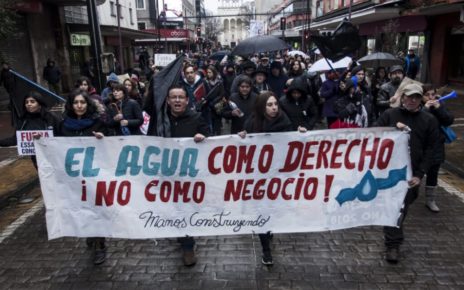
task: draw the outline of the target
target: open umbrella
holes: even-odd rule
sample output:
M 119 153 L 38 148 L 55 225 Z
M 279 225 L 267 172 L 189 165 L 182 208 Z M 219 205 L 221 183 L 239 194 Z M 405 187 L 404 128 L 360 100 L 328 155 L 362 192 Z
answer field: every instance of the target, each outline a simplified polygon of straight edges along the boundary
M 344 58 L 334 63 L 328 59 L 323 58 L 317 61 L 309 68 L 308 72 L 328 71 L 332 69 L 347 68 L 350 63 L 353 60 L 349 57 L 344 57 Z M 329 62 L 332 67 L 333 68 L 331 68 L 327 62 Z
M 220 61 L 225 57 L 223 56 L 230 55 L 230 51 L 226 50 L 220 50 L 222 51 L 218 51 L 210 55 L 209 59 L 217 60 L 215 61 Z
M 393 65 L 400 65 L 404 62 L 403 61 L 395 56 L 389 53 L 381 52 L 377 52 L 365 56 L 358 60 L 358 62 L 362 64 L 365 67 L 371 68 L 384 67 L 389 67 Z
M 309 58 L 309 56 L 303 52 L 298 50 L 293 50 L 287 53 L 289 54 L 287 55 L 291 56 L 300 55 L 304 58 Z
M 288 49 L 289 47 L 284 41 L 274 36 L 266 35 L 260 35 L 254 37 L 248 38 L 242 41 L 232 50 L 231 54 L 233 55 L 246 56 L 258 53 Z

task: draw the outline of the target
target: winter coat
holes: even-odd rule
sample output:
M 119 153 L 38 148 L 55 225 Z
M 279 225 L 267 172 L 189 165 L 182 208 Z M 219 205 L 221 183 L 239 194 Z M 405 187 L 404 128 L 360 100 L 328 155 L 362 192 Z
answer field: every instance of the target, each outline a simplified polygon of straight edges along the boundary
M 337 117 L 337 114 L 334 112 L 333 107 L 336 99 L 337 99 L 339 92 L 339 86 L 338 81 L 330 80 L 332 79 L 327 79 L 327 80 L 323 82 L 320 91 L 320 97 L 325 99 L 324 104 L 322 114 L 325 117 Z
M 282 110 L 279 115 L 274 118 L 270 119 L 264 118 L 261 131 L 253 129 L 253 125 L 255 116 L 253 114 L 246 120 L 244 128 L 248 133 L 252 133 L 269 132 L 267 133 L 276 132 L 284 132 L 293 131 L 293 126 L 288 116 Z
M 346 123 L 353 124 L 361 128 L 368 127 L 369 120 L 367 111 L 363 103 L 363 96 L 362 92 L 355 92 L 352 97 L 348 93 L 342 96 L 338 97 L 334 104 L 334 112 L 338 115 L 337 117 L 342 121 Z
M 442 103 L 438 109 L 432 107 L 428 109 L 424 107 L 423 110 L 431 114 L 435 117 L 438 122 L 440 127 L 442 126 L 447 127 L 452 125 L 454 121 L 454 116 L 447 110 Z M 433 164 L 438 164 L 442 163 L 445 159 L 445 145 L 444 147 L 445 139 L 445 135 L 441 129 L 439 131 L 439 139 L 437 143 L 437 147 L 434 151 L 434 159 L 435 163 Z
M 284 111 L 291 121 L 293 130 L 297 130 L 299 126 L 305 127 L 306 129 L 311 130 L 313 129 L 316 123 L 317 119 L 317 107 L 314 103 L 311 96 L 308 95 L 304 88 L 300 87 L 298 84 L 294 85 L 292 84 L 288 90 L 285 96 L 280 99 L 280 104 L 283 111 Z M 302 93 L 301 97 L 297 100 L 293 99 L 291 95 L 293 90 L 298 90 Z
M 47 82 L 51 84 L 58 84 L 61 78 L 61 71 L 55 66 L 50 66 L 48 65 L 44 67 L 43 72 L 43 77 Z
M 375 103 L 378 113 L 381 114 L 390 107 L 390 98 L 394 96 L 400 84 L 396 85 L 394 85 L 391 81 L 386 83 L 381 86 L 378 92 L 376 104 Z
M 114 129 L 115 135 L 123 135 L 121 129 L 120 121 L 115 121 L 114 118 L 120 111 L 123 115 L 123 119 L 129 121 L 127 126 L 129 130 L 131 135 L 141 135 L 141 132 L 139 128 L 143 123 L 144 120 L 141 108 L 137 101 L 129 98 L 125 98 L 120 102 L 112 103 L 107 107 L 109 115 L 108 118 L 108 126 L 113 129 Z
M 284 91 L 286 83 L 288 80 L 288 76 L 285 75 L 283 71 L 282 67 L 280 67 L 280 72 L 278 76 L 277 77 L 272 74 L 272 71 L 269 75 L 267 82 L 271 88 L 271 89 L 278 98 L 284 96 Z
M 181 115 L 177 117 L 173 116 L 169 111 L 168 114 L 170 122 L 171 137 L 183 138 L 184 137 L 194 137 L 198 133 L 202 134 L 205 136 L 209 136 L 209 128 L 206 122 L 202 117 L 200 113 L 192 110 L 186 109 L 186 111 Z
M 205 98 L 208 92 L 208 85 L 204 79 L 198 75 L 195 75 L 195 80 L 193 84 L 188 83 L 186 79 L 185 78 L 181 80 L 181 84 L 185 89 L 187 91 L 187 95 L 189 99 L 189 102 L 188 107 L 191 109 L 198 109 L 199 106 L 201 106 L 200 110 L 204 108 L 207 108 L 207 106 L 203 106 L 200 101 L 203 98 Z M 200 86 L 204 86 L 204 91 L 196 96 L 195 97 L 195 92 Z
M 422 110 L 415 112 L 411 112 L 402 107 L 398 107 L 389 109 L 382 114 L 377 121 L 377 125 L 381 127 L 395 127 L 398 122 L 405 124 L 411 129 L 409 143 L 412 167 L 412 172 L 414 177 L 422 178 L 432 165 L 434 164 L 435 156 L 434 150 L 436 150 L 439 138 L 439 129 L 437 119 L 432 115 Z
M 106 85 L 108 86 L 104 88 L 101 93 L 101 97 L 104 102 L 106 102 L 109 98 L 113 88 L 109 87 L 110 82 L 114 82 L 119 83 L 119 79 L 115 73 L 111 73 L 108 77 Z
M 222 113 L 222 116 L 227 119 L 232 119 L 231 126 L 231 134 L 236 134 L 244 129 L 245 120 L 250 116 L 253 110 L 257 96 L 254 92 L 250 92 L 250 94 L 246 99 L 238 93 L 232 94 L 229 100 L 235 103 L 239 109 L 243 112 L 243 117 L 232 116 L 232 109 L 229 105 L 225 107 Z
M 245 74 L 238 74 L 234 79 L 230 88 L 230 91 L 231 95 L 235 93 L 238 93 L 238 85 L 241 81 L 247 77 L 251 77 Z
M 253 88 L 253 90 L 256 94 L 260 94 L 263 91 L 267 91 L 271 90 L 271 88 L 268 84 L 266 80 L 261 86 L 258 86 L 255 82 L 254 84 L 252 90 Z
M 30 113 L 26 112 L 23 118 L 19 120 L 18 125 L 15 131 L 21 131 L 44 130 L 53 130 L 54 134 L 56 135 L 58 131 L 60 120 L 57 116 L 52 113 L 48 112 L 44 112 L 43 114 L 39 113 Z M 16 132 L 13 136 L 0 140 L 0 146 L 3 147 L 9 146 L 13 146 L 17 145 Z

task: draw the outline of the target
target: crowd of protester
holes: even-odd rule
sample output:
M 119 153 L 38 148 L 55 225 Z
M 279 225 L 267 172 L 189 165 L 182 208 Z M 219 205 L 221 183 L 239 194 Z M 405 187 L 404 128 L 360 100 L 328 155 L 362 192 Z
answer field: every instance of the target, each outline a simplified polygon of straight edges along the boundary
M 438 126 L 450 126 L 454 118 L 438 100 L 437 88 L 432 86 L 408 85 L 400 97 L 400 106 L 391 109 L 395 94 L 405 75 L 403 66 L 377 67 L 372 75 L 367 75 L 366 68 L 354 62 L 346 68 L 316 73 L 307 71 L 311 66 L 311 59 L 279 53 L 251 55 L 248 59 L 233 59 L 221 61 L 195 56 L 186 59 L 179 82 L 171 87 L 166 97 L 171 133 L 168 137 L 192 137 L 197 143 L 210 136 L 226 134 L 238 134 L 244 138 L 247 133 L 296 131 L 303 132 L 316 129 L 347 128 L 362 128 L 374 126 L 398 126 L 398 122 L 411 129 L 411 149 L 413 180 L 405 202 L 404 218 L 409 204 L 417 197 L 417 188 L 421 178 L 426 174 L 426 206 L 433 212 L 439 211 L 435 198 L 438 170 L 444 158 L 444 137 Z M 31 91 L 24 100 L 24 112 L 16 130 L 32 130 L 53 129 L 55 136 L 106 136 L 141 135 L 140 126 L 144 123 L 143 110 L 153 105 L 145 102 L 147 95 L 152 93 L 149 79 L 134 72 L 128 78 L 121 80 L 114 72 L 108 76 L 106 87 L 98 94 L 88 77 L 82 77 L 76 80 L 75 89 L 69 93 L 63 115 L 58 118 L 50 113 L 40 94 Z M 403 239 L 402 228 L 385 228 L 387 261 L 398 262 L 399 246 Z M 94 264 L 104 263 L 106 254 L 105 237 L 87 239 L 88 245 L 95 250 Z M 184 265 L 193 265 L 196 261 L 194 250 L 195 240 L 191 237 L 179 238 L 183 251 Z M 270 245 L 272 238 L 272 233 L 259 234 L 263 251 L 262 263 L 270 266 L 273 262 Z M 16 137 L 0 140 L 0 146 L 11 146 L 16 144 Z M 156 72 L 146 75 L 151 78 Z

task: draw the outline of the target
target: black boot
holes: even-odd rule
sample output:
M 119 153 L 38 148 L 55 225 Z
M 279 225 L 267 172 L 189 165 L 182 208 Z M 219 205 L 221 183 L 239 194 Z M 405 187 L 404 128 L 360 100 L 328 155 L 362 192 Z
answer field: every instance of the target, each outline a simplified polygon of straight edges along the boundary
M 93 261 L 94 265 L 99 265 L 105 262 L 106 258 L 106 251 L 107 249 L 105 245 L 105 238 L 97 238 L 97 240 L 95 243 L 95 250 L 94 257 Z

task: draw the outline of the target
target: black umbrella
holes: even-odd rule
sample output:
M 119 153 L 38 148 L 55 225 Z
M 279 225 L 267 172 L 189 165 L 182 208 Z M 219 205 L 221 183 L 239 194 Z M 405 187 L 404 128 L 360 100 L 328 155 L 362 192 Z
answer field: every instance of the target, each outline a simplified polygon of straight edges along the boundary
M 289 47 L 284 41 L 274 36 L 266 35 L 262 35 L 249 38 L 242 41 L 232 50 L 231 54 L 234 55 L 246 56 L 258 53 L 273 51 L 288 49 Z
M 230 55 L 231 52 L 227 50 L 221 50 L 223 51 L 218 51 L 212 54 L 209 58 L 209 59 L 218 60 L 216 61 L 220 61 L 225 57 L 223 56 Z
M 371 68 L 384 67 L 389 67 L 395 65 L 402 65 L 403 61 L 395 56 L 389 53 L 381 52 L 377 52 L 365 56 L 358 60 L 358 62 L 362 64 L 365 67 Z

